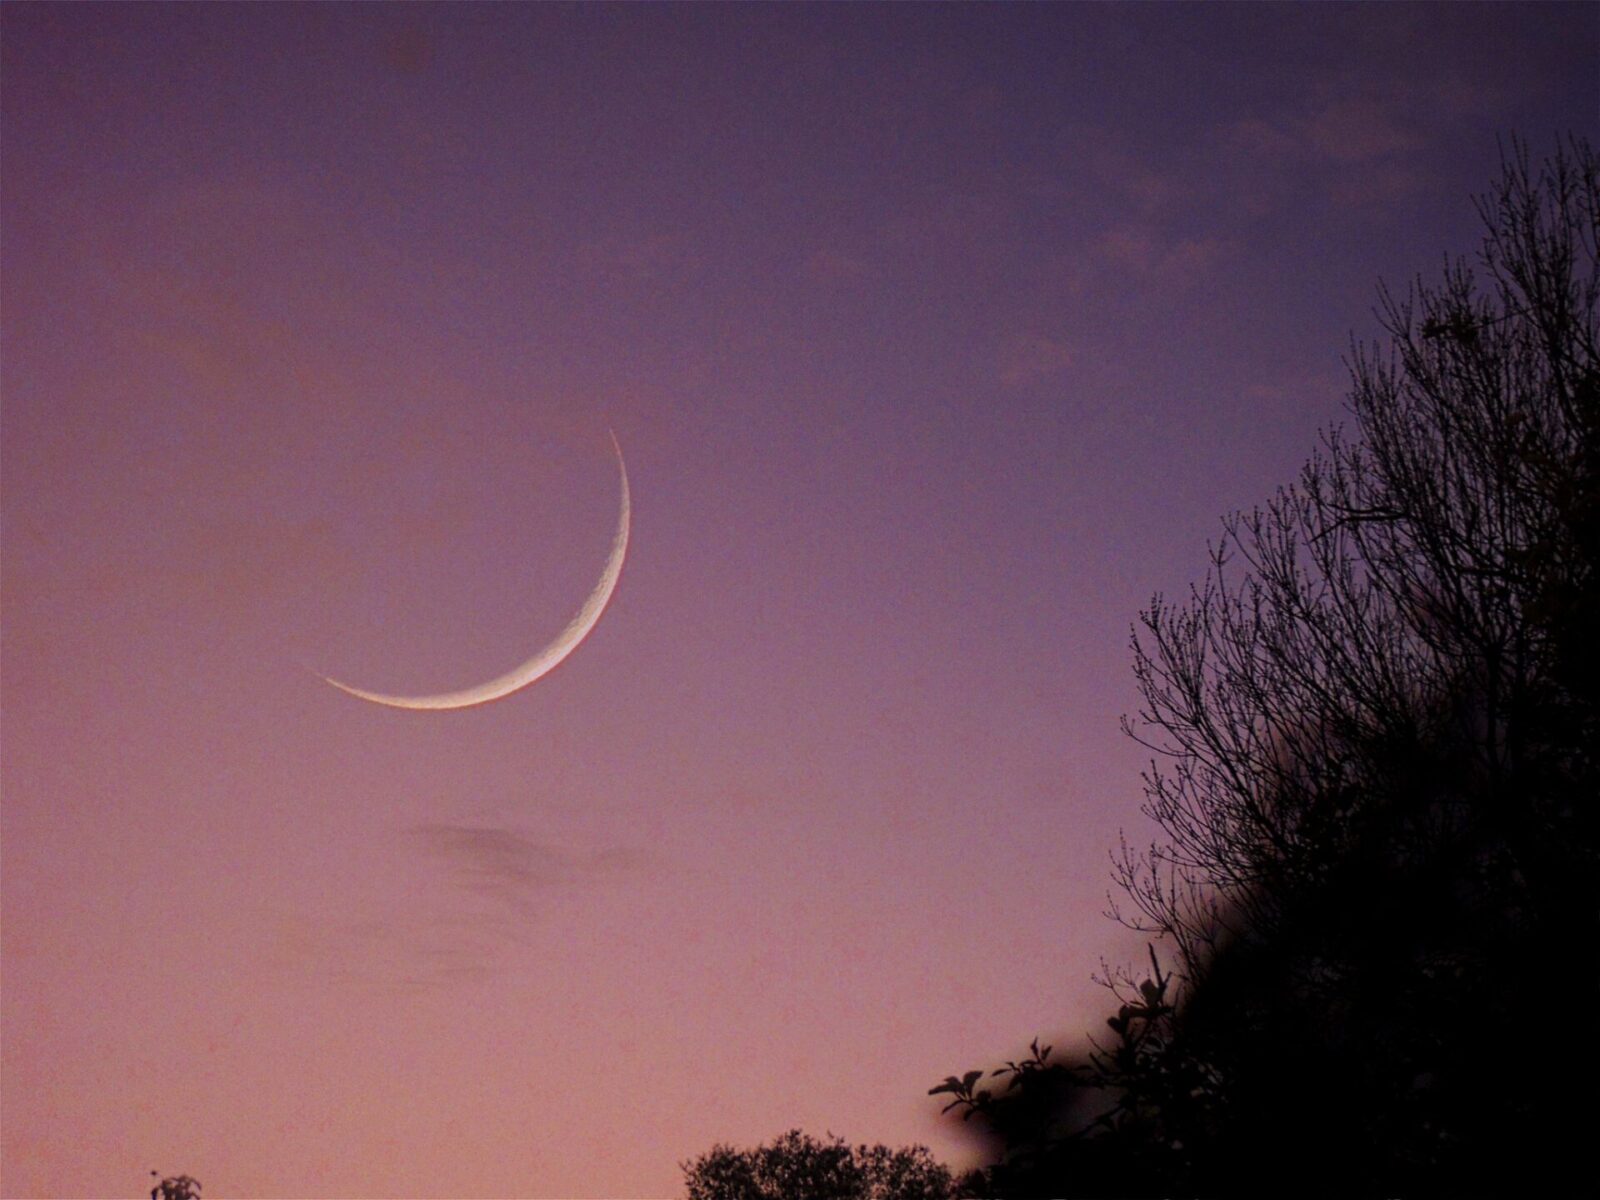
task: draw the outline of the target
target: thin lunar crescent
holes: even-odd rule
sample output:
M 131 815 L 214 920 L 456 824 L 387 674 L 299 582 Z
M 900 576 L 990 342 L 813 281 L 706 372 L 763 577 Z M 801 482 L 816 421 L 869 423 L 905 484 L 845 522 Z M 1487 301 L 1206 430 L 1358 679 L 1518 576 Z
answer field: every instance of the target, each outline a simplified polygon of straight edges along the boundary
M 548 673 L 565 660 L 594 628 L 611 598 L 621 574 L 629 540 L 630 518 L 630 499 L 627 475 L 620 447 L 613 431 L 611 435 L 618 462 L 620 479 L 620 515 L 605 568 L 598 582 L 577 613 L 554 640 L 532 657 L 505 674 L 476 686 L 448 693 L 414 696 L 390 695 L 364 690 L 322 675 L 326 682 L 355 697 L 382 705 L 413 710 L 450 710 L 480 705 L 509 695 L 529 685 Z

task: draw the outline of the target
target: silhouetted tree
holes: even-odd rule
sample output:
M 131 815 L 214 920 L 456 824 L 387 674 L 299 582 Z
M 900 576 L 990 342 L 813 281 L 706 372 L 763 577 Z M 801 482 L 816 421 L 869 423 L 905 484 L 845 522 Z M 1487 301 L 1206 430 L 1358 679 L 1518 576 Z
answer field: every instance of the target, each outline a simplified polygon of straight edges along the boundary
M 1405 301 L 1382 295 L 1388 350 L 1357 350 L 1351 407 L 1362 436 L 1351 443 L 1333 434 L 1294 487 L 1265 509 L 1229 521 L 1206 584 L 1180 606 L 1155 600 L 1133 649 L 1145 708 L 1132 731 L 1168 761 L 1147 775 L 1148 811 L 1168 837 L 1146 855 L 1124 855 L 1118 875 L 1143 927 L 1172 939 L 1189 974 L 1198 974 L 1217 941 L 1272 928 L 1281 898 L 1319 887 L 1378 819 L 1434 801 L 1492 823 L 1526 855 L 1540 821 L 1553 820 L 1593 845 L 1593 804 L 1575 804 L 1573 785 L 1593 778 L 1596 659 L 1588 618 L 1596 614 L 1600 406 L 1595 324 L 1596 165 L 1582 144 L 1534 177 L 1520 154 L 1481 208 L 1489 230 L 1479 261 L 1485 280 L 1456 263 L 1436 289 L 1417 285 Z
M 688 1200 L 949 1200 L 958 1194 L 949 1169 L 936 1162 L 925 1147 L 891 1149 L 882 1145 L 851 1147 L 835 1136 L 821 1141 L 796 1129 L 755 1150 L 741 1150 L 721 1145 L 683 1166 Z
M 1056 1073 L 1054 1090 L 986 1096 L 973 1072 L 940 1085 L 1000 1140 L 1001 1160 L 989 1175 L 995 1194 L 1406 1195 L 1509 1194 L 1578 1161 L 1588 1112 L 1557 1098 L 1595 1083 L 1595 1055 L 1584 1022 L 1597 1000 L 1596 816 L 1600 787 L 1600 360 L 1596 330 L 1600 190 L 1594 151 L 1577 142 L 1536 171 L 1515 146 L 1496 189 L 1479 204 L 1488 232 L 1474 264 L 1449 264 L 1441 284 L 1380 297 L 1388 346 L 1353 352 L 1351 405 L 1358 436 L 1329 435 L 1296 484 L 1264 508 L 1227 521 L 1207 579 L 1182 604 L 1155 599 L 1133 644 L 1143 708 L 1128 730 L 1160 756 L 1146 775 L 1147 810 L 1165 836 L 1142 853 L 1124 846 L 1115 875 L 1129 902 L 1117 915 L 1170 948 L 1178 976 L 1112 980 L 1127 1003 L 1108 1024 L 1119 1041 Z M 1582 1034 L 1538 1046 L 1554 1004 Z
M 201 1200 L 201 1182 L 187 1175 L 161 1178 L 158 1170 L 151 1170 L 150 1175 L 160 1180 L 150 1193 L 151 1200 Z

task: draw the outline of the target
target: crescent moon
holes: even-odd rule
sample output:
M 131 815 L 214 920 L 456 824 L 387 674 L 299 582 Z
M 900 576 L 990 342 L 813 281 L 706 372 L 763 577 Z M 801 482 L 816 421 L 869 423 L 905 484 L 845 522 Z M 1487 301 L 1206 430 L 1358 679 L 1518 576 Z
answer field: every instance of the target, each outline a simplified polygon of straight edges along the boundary
M 473 687 L 439 694 L 414 696 L 391 695 L 365 690 L 326 676 L 319 676 L 327 683 L 356 698 L 391 707 L 415 710 L 449 710 L 476 706 L 508 696 L 543 677 L 565 660 L 595 627 L 610 600 L 622 572 L 628 544 L 630 525 L 630 494 L 624 461 L 614 431 L 611 435 L 618 463 L 620 479 L 620 513 L 608 560 L 599 581 L 576 614 L 554 640 L 528 660 L 503 675 Z

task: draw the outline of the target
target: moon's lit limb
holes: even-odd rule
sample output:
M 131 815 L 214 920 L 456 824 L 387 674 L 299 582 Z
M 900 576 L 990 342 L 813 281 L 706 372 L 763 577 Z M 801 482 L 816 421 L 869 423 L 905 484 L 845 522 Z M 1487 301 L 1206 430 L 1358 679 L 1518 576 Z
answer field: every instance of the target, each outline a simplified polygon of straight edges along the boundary
M 367 691 L 326 676 L 319 676 L 327 683 L 355 697 L 385 706 L 416 710 L 445 710 L 471 707 L 505 697 L 527 686 L 551 671 L 569 656 L 596 625 L 611 598 L 621 574 L 629 539 L 631 508 L 627 475 L 619 444 L 613 431 L 611 435 L 619 466 L 620 484 L 620 514 L 606 566 L 598 582 L 576 614 L 550 644 L 519 666 L 496 678 L 474 687 L 446 693 L 416 696 L 391 695 Z

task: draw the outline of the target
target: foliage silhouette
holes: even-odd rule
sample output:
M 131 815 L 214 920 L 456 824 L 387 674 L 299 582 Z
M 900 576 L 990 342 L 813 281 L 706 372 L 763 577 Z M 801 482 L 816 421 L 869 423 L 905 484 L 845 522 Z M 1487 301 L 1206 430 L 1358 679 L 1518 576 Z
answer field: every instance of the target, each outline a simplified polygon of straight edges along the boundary
M 823 1142 L 795 1129 L 754 1150 L 739 1150 L 723 1145 L 682 1166 L 689 1200 L 872 1200 L 949 1200 L 958 1194 L 949 1170 L 934 1160 L 926 1148 L 919 1146 L 894 1150 L 882 1145 L 852 1147 L 833 1135 Z
M 151 1200 L 201 1200 L 201 1182 L 186 1174 L 173 1177 L 161 1177 L 159 1171 L 151 1170 L 150 1175 L 159 1181 L 150 1193 Z
M 1595 1052 L 1580 1023 L 1600 998 L 1587 956 L 1600 941 L 1595 895 L 1600 752 L 1600 357 L 1596 331 L 1600 190 L 1594 150 L 1575 140 L 1536 170 L 1514 145 L 1495 189 L 1479 203 L 1487 234 L 1473 264 L 1449 263 L 1439 284 L 1379 295 L 1388 347 L 1353 350 L 1351 408 L 1358 436 L 1330 433 L 1299 479 L 1264 508 L 1227 521 L 1207 578 L 1182 604 L 1155 598 L 1133 642 L 1142 709 L 1127 730 L 1158 755 L 1146 776 L 1146 808 L 1164 839 L 1114 860 L 1124 905 L 1112 915 L 1156 937 L 1175 963 L 1138 983 L 1124 971 L 1107 980 L 1125 1003 L 1108 1025 L 1118 1041 L 1073 1064 L 1048 1063 L 1048 1048 L 990 1075 L 1010 1077 L 1007 1093 L 991 1094 L 974 1071 L 936 1087 L 993 1139 L 999 1159 L 982 1181 L 992 1195 L 1513 1195 L 1578 1165 L 1586 1112 L 1562 1098 L 1595 1082 Z

